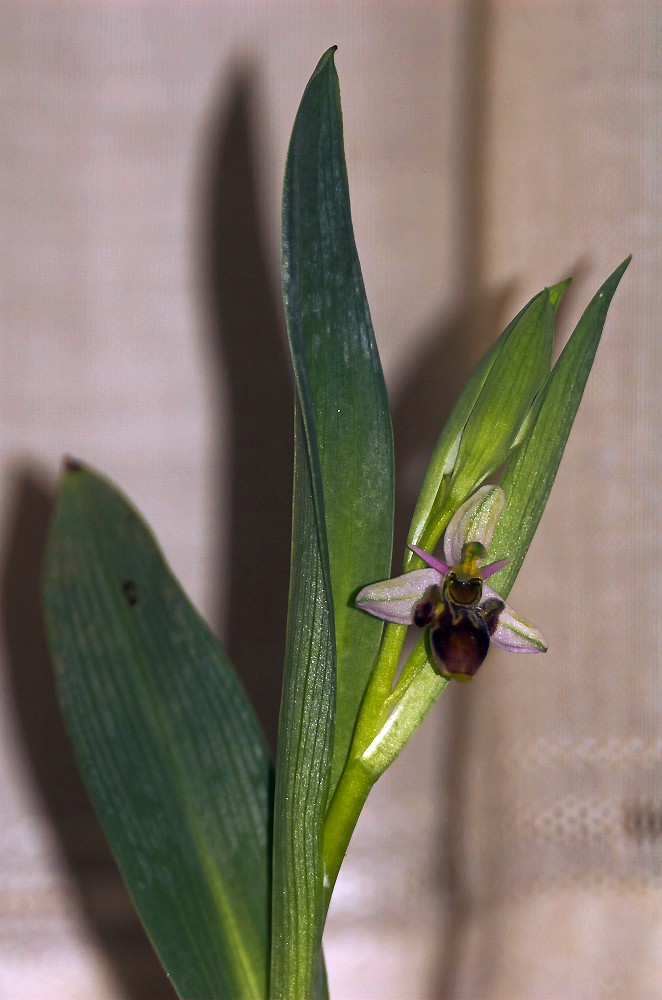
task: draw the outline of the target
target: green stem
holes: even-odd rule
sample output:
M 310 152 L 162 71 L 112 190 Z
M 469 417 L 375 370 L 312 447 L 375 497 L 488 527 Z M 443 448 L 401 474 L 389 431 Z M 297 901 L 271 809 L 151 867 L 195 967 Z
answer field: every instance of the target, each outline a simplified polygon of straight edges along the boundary
M 363 765 L 360 757 L 354 757 L 348 762 L 339 781 L 325 820 L 323 848 L 325 898 L 327 910 L 339 871 L 353 832 L 364 804 L 371 789 L 378 776 L 371 774 Z
M 396 685 L 395 679 L 408 627 L 390 623 L 385 627 L 378 655 L 361 704 L 350 752 L 325 818 L 323 852 L 325 893 L 327 907 L 352 834 L 371 788 L 376 781 L 400 752 L 448 682 L 437 674 L 428 663 L 424 639 L 420 639 L 405 664 Z M 451 514 L 447 503 L 437 508 L 432 525 L 428 524 L 422 533 L 421 546 L 432 552 Z
M 361 704 L 350 755 L 350 760 L 353 752 L 358 755 L 363 751 L 383 723 L 389 711 L 388 700 L 392 693 L 394 681 L 408 627 L 388 623 L 385 628 L 379 652 Z
M 444 532 L 450 520 L 452 514 L 453 508 L 446 502 L 442 507 L 436 508 L 432 512 L 428 521 L 421 535 L 419 543 L 420 547 L 432 553 Z M 458 501 L 456 505 L 458 508 L 460 504 Z
M 372 786 L 404 747 L 448 682 L 437 674 L 428 664 L 423 639 L 419 640 L 404 666 L 394 690 L 393 684 L 406 628 L 390 625 L 386 629 L 378 657 L 363 700 L 349 757 L 326 815 L 324 827 L 324 881 L 327 907 L 352 834 Z
M 426 661 L 412 678 L 397 705 L 388 717 L 385 724 L 364 753 L 362 759 L 365 767 L 378 778 L 395 759 L 418 728 L 426 715 L 441 693 L 449 683 L 448 679 L 441 676 Z
M 427 661 L 427 651 L 424 637 L 421 637 L 415 646 L 408 658 L 398 679 L 395 687 L 392 693 L 387 700 L 387 705 L 389 709 L 393 708 L 402 697 L 417 674 L 424 666 Z
M 378 776 L 364 766 L 362 756 L 374 736 L 386 722 L 390 708 L 389 702 L 407 628 L 389 623 L 385 627 L 378 655 L 362 701 L 350 752 L 325 818 L 323 852 L 325 890 L 327 907 L 343 859 L 353 831 L 368 794 Z

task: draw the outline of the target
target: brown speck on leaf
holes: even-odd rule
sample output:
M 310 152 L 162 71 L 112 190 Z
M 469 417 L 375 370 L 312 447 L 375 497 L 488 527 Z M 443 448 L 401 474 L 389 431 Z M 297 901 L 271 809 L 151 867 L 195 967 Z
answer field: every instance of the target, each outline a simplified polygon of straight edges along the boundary
M 122 592 L 126 602 L 129 607 L 135 607 L 139 599 L 137 585 L 133 580 L 128 579 L 123 582 L 122 587 Z

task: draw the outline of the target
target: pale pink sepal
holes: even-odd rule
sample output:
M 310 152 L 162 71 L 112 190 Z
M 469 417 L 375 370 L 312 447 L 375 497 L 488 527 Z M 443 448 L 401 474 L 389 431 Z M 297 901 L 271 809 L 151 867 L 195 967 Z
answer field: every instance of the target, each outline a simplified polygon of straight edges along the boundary
M 384 620 L 398 624 L 408 625 L 413 623 L 413 608 L 429 587 L 440 584 L 443 574 L 432 568 L 409 571 L 398 577 L 368 585 L 360 591 L 355 600 L 355 605 L 365 611 Z
M 487 485 L 479 489 L 463 504 L 458 509 L 447 526 L 444 538 L 444 555 L 447 563 L 452 567 L 461 561 L 461 553 L 463 544 L 468 541 L 479 541 L 488 549 L 497 523 L 505 503 L 505 494 L 499 486 Z
M 496 645 L 515 653 L 539 653 L 547 651 L 547 643 L 542 633 L 531 623 L 517 615 L 507 603 L 504 609 L 499 616 L 499 623 L 491 639 Z M 488 587 L 483 587 L 483 601 L 487 598 L 496 598 L 501 599 L 497 593 Z

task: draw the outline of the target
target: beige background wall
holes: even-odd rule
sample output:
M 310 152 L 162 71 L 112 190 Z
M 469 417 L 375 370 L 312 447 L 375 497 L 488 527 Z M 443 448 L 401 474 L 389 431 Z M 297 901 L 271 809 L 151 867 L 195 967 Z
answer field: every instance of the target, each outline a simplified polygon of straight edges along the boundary
M 514 605 L 544 628 L 551 652 L 536 660 L 494 653 L 475 685 L 450 688 L 416 740 L 373 793 L 351 849 L 330 918 L 326 949 L 335 998 L 662 996 L 662 761 L 659 597 L 660 371 L 662 10 L 658 2 L 559 0 L 436 2 L 67 2 L 1 0 L 0 396 L 3 633 L 0 658 L 0 998 L 158 997 L 167 995 L 84 797 L 57 714 L 39 623 L 36 589 L 39 556 L 60 455 L 73 452 L 115 478 L 144 512 L 183 583 L 232 651 L 272 733 L 278 684 L 278 642 L 267 653 L 267 676 L 250 669 L 265 643 L 240 610 L 265 557 L 273 583 L 276 638 L 287 573 L 290 401 L 278 291 L 279 191 L 288 136 L 301 92 L 322 50 L 337 42 L 356 236 L 394 409 L 400 480 L 399 545 L 431 442 L 472 364 L 524 301 L 543 286 L 572 273 L 576 279 L 560 320 L 564 337 L 601 281 L 629 251 L 636 255 L 612 308 L 605 339 L 546 515 L 512 597 Z

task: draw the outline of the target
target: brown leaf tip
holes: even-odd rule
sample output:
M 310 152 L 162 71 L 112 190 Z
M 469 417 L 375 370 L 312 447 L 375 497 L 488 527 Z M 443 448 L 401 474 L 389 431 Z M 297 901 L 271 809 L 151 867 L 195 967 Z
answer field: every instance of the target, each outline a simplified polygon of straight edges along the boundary
M 83 471 L 84 467 L 83 463 L 71 456 L 66 455 L 63 460 L 63 467 L 65 472 L 78 472 Z

